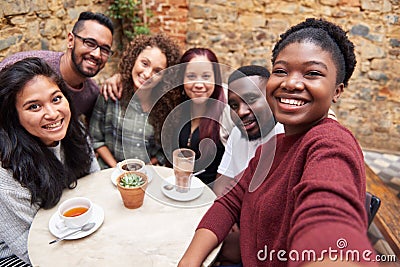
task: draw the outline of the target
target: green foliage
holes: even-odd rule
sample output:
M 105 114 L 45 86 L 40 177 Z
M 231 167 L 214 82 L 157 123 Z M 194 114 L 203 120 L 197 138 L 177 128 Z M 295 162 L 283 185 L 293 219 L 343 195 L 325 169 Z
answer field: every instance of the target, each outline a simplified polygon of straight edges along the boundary
M 111 18 L 116 19 L 120 21 L 122 26 L 124 36 L 130 41 L 137 35 L 142 34 L 150 34 L 150 31 L 146 23 L 147 21 L 147 17 L 151 17 L 151 11 L 147 9 L 144 11 L 142 8 L 142 0 L 112 0 L 110 5 L 108 9 L 108 14 Z
M 132 188 L 139 187 L 145 183 L 145 180 L 140 176 L 133 173 L 127 173 L 121 178 L 119 184 L 124 187 L 128 188 Z

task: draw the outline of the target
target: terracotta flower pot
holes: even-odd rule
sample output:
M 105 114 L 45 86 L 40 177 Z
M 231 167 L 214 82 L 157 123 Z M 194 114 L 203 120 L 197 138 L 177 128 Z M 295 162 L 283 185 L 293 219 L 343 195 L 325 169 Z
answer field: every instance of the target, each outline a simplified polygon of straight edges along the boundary
M 127 171 L 129 172 L 125 172 L 118 176 L 117 181 L 117 187 L 120 193 L 125 207 L 131 209 L 135 209 L 141 207 L 143 203 L 144 199 L 145 191 L 147 187 L 148 183 L 148 179 L 146 174 L 134 171 Z M 142 185 L 138 187 L 132 188 L 127 188 L 120 185 L 120 180 L 123 176 L 127 174 L 128 173 L 132 173 L 142 177 L 145 181 L 146 182 Z

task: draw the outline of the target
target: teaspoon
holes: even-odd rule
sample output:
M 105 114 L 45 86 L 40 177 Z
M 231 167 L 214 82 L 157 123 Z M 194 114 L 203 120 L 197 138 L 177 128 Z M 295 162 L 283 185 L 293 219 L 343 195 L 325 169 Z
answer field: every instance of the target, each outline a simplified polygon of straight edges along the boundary
M 169 184 L 165 185 L 162 187 L 166 190 L 171 190 L 175 188 L 175 185 Z M 195 176 L 200 174 L 204 172 L 205 172 L 204 168 L 203 170 L 201 170 L 197 172 L 190 175 L 191 176 Z
M 81 231 L 88 231 L 92 229 L 95 225 L 95 224 L 93 221 L 92 223 L 88 223 L 84 225 L 79 229 L 70 233 L 69 233 L 66 235 L 56 239 L 48 243 L 51 244 L 52 244 L 62 240 L 65 239 L 65 238 L 77 233 Z

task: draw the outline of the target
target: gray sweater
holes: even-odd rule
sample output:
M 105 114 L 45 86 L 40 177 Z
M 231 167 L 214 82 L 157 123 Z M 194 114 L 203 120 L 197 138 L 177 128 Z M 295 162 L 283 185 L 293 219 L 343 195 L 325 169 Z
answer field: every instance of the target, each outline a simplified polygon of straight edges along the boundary
M 28 233 L 33 219 L 39 208 L 38 204 L 31 205 L 31 195 L 28 189 L 22 187 L 20 183 L 15 180 L 12 175 L 12 172 L 1 167 L 0 168 L 0 258 L 8 257 L 14 254 L 26 262 L 30 264 L 27 247 Z M 49 148 L 63 163 L 63 154 L 61 151 L 61 145 L 59 144 L 58 146 Z M 90 171 L 91 172 L 99 171 L 100 168 L 94 155 Z

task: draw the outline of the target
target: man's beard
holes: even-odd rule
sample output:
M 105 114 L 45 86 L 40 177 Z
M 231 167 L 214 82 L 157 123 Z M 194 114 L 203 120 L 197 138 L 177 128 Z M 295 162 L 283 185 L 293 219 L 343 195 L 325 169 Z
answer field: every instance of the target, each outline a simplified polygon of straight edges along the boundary
M 72 61 L 77 71 L 83 76 L 89 78 L 96 76 L 100 70 L 100 68 L 98 68 L 98 69 L 95 73 L 84 71 L 84 70 L 82 66 L 82 62 L 81 64 L 78 64 L 76 58 L 75 50 L 73 47 L 71 54 Z M 82 61 L 84 60 L 82 57 Z
M 241 127 L 239 127 L 243 137 L 247 138 L 249 141 L 253 141 L 259 139 L 259 138 L 263 138 L 269 134 L 274 128 L 275 127 L 277 122 L 276 121 L 273 117 L 272 119 L 267 122 L 269 123 L 265 123 L 261 126 L 263 126 L 263 128 L 261 128 L 259 123 L 257 123 L 258 129 L 257 133 L 253 134 L 251 134 L 247 133 L 247 131 Z
M 258 139 L 262 136 L 261 135 L 259 131 L 257 134 L 252 135 L 248 135 L 248 137 L 249 141 L 253 141 Z
M 241 132 L 242 136 L 250 141 L 253 141 L 258 139 L 262 136 L 261 135 L 260 131 L 256 131 L 258 132 L 254 134 L 249 134 L 246 130 L 240 127 L 239 128 Z

